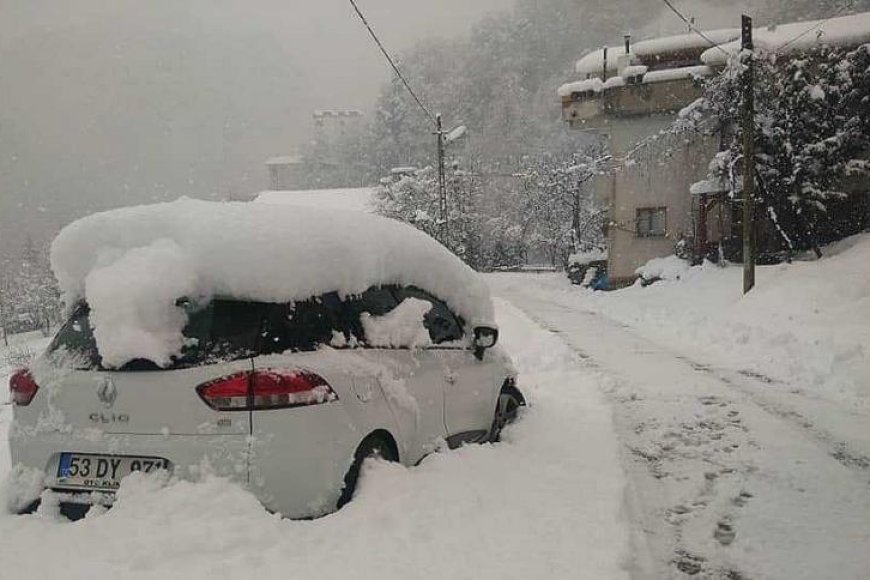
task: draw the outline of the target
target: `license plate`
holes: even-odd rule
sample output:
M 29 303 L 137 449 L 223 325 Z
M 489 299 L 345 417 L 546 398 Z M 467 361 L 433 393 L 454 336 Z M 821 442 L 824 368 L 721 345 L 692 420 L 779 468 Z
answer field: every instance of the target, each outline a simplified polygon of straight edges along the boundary
M 161 469 L 170 469 L 170 462 L 166 459 L 154 457 L 122 456 L 74 453 L 65 452 L 61 454 L 57 474 L 58 485 L 69 487 L 106 491 L 113 491 L 119 488 L 121 479 L 135 471 L 140 471 L 148 473 Z

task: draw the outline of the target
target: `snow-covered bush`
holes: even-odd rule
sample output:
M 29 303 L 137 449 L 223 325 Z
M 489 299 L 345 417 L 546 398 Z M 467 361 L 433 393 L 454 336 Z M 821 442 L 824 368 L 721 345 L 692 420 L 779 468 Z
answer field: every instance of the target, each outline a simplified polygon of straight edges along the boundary
M 40 252 L 32 242 L 28 240 L 19 256 L 0 264 L 0 334 L 5 340 L 7 335 L 40 329 L 44 331 L 58 322 L 61 312 L 60 293 L 49 265 L 47 251 Z

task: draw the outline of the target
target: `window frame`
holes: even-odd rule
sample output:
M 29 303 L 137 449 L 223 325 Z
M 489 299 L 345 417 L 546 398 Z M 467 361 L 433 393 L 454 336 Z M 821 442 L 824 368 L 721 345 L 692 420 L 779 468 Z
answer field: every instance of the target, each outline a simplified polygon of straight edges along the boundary
M 440 308 L 450 316 L 459 333 L 458 337 L 451 340 L 442 340 L 439 342 L 432 341 L 431 345 L 423 348 L 434 349 L 445 349 L 449 350 L 458 349 L 466 349 L 469 347 L 465 344 L 459 345 L 457 343 L 467 342 L 467 335 L 465 327 L 465 321 L 450 308 L 445 302 L 426 290 L 416 286 L 395 286 L 391 288 L 398 303 L 401 303 L 404 299 L 409 298 L 425 299 L 433 304 L 433 308 Z M 417 293 L 421 296 L 402 296 L 400 292 L 409 292 Z M 424 325 L 429 333 L 431 339 L 431 330 L 424 319 Z
M 667 206 L 650 206 L 646 207 L 640 207 L 636 208 L 635 224 L 635 233 L 637 238 L 666 238 L 668 230 L 668 210 Z M 663 221 L 661 230 L 654 230 L 655 216 L 659 214 L 663 216 Z M 640 225 L 645 223 L 645 231 Z

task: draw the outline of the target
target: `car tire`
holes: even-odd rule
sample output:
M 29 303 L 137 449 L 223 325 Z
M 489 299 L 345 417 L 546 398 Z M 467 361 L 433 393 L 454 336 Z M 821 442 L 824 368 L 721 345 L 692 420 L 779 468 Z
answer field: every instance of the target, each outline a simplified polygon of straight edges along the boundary
M 499 442 L 502 431 L 505 427 L 516 419 L 520 407 L 524 406 L 525 402 L 521 394 L 513 389 L 505 388 L 499 394 L 489 435 L 489 442 Z
M 352 500 L 355 493 L 362 465 L 366 459 L 378 457 L 388 461 L 399 461 L 398 454 L 393 443 L 386 434 L 373 433 L 361 442 L 355 453 L 353 462 L 344 478 L 343 488 L 336 507 L 340 509 Z

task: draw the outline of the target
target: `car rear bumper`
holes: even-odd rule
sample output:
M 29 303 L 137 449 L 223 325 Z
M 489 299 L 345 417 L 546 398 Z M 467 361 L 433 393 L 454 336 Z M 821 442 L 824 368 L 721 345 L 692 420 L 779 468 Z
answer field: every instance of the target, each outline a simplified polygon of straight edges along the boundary
M 62 501 L 77 504 L 91 503 L 112 504 L 113 493 L 71 488 L 58 479 L 58 466 L 61 453 L 67 452 L 121 456 L 125 455 L 163 458 L 169 460 L 173 475 L 183 479 L 196 480 L 207 474 L 225 477 L 247 486 L 249 475 L 249 437 L 241 435 L 136 435 L 105 434 L 91 430 L 67 432 L 44 432 L 37 434 L 17 434 L 14 424 L 10 432 L 10 449 L 13 468 L 7 488 L 15 492 L 9 494 L 9 509 L 21 512 L 31 507 L 44 489 L 53 489 L 61 494 Z
M 89 454 L 162 458 L 170 462 L 173 475 L 181 479 L 196 481 L 204 475 L 226 477 L 246 487 L 269 510 L 293 518 L 317 517 L 333 511 L 342 489 L 343 478 L 352 461 L 356 448 L 363 436 L 354 426 L 341 405 L 334 404 L 272 413 L 261 413 L 256 422 L 260 427 L 254 434 L 146 435 L 107 434 L 93 429 L 73 429 L 69 432 L 18 430 L 14 421 L 9 435 L 13 468 L 11 478 L 21 478 L 20 482 L 12 481 L 8 487 L 19 490 L 8 508 L 19 512 L 32 507 L 45 489 L 54 490 L 62 503 L 111 505 L 115 494 L 72 488 L 58 479 L 58 466 L 62 452 Z

